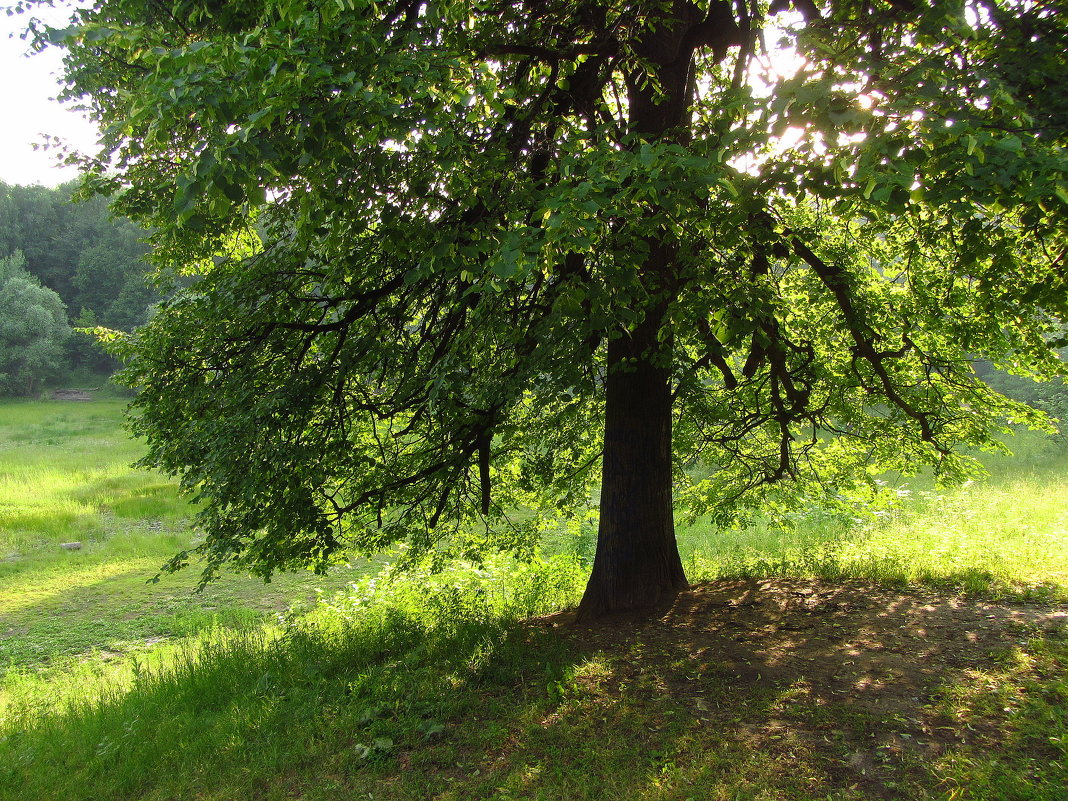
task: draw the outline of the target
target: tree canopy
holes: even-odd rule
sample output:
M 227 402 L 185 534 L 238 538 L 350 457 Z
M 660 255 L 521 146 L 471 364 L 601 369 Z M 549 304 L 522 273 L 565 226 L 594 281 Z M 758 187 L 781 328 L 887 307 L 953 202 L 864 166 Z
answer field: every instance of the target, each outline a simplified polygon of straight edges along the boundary
M 43 380 L 53 374 L 63 359 L 65 343 L 71 334 L 64 305 L 57 293 L 43 286 L 25 268 L 25 256 L 17 250 L 13 255 L 0 259 L 0 394 L 29 396 L 38 391 Z
M 128 220 L 113 218 L 105 197 L 84 198 L 81 202 L 72 202 L 75 186 L 68 184 L 52 189 L 46 187 L 9 185 L 0 182 L 0 257 L 21 251 L 25 259 L 25 268 L 45 286 L 58 294 L 73 316 L 86 309 L 99 324 L 128 331 L 147 320 L 147 308 L 159 298 L 159 291 L 146 281 L 148 275 L 146 233 Z
M 1035 0 L 704 0 L 361 0 L 236 2 L 100 0 L 69 29 L 41 34 L 67 47 L 68 96 L 86 97 L 104 128 L 104 150 L 84 158 L 89 188 L 118 195 L 117 209 L 152 228 L 157 257 L 191 282 L 121 347 L 139 393 L 135 426 L 151 444 L 147 463 L 179 475 L 199 501 L 208 571 L 234 560 L 259 572 L 310 564 L 324 569 L 349 544 L 368 552 L 406 542 L 410 556 L 529 546 L 538 528 L 601 491 L 598 549 L 582 615 L 653 605 L 686 585 L 671 522 L 676 506 L 723 521 L 748 509 L 815 495 L 841 497 L 881 468 L 930 466 L 950 477 L 968 471 L 956 444 L 991 445 L 1004 420 L 1034 417 L 985 388 L 970 366 L 978 354 L 1019 371 L 1059 372 L 1050 344 L 1068 308 L 1064 262 L 1068 205 L 1068 4 Z M 709 467 L 698 482 L 684 469 L 697 460 Z

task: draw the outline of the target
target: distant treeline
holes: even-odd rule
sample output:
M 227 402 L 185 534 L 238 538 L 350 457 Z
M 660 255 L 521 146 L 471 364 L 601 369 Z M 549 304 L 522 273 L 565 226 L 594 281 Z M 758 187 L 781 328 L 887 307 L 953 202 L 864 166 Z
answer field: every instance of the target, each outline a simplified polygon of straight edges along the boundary
M 1027 377 L 1015 375 L 997 369 L 986 360 L 978 360 L 974 365 L 976 372 L 983 381 L 1002 394 L 1028 404 L 1044 411 L 1059 422 L 1058 427 L 1062 434 L 1068 435 L 1068 384 L 1063 377 L 1045 382 L 1037 382 Z M 1060 348 L 1059 352 L 1062 360 L 1068 360 L 1068 348 Z
M 32 395 L 39 391 L 44 382 L 70 376 L 103 375 L 112 372 L 118 365 L 95 345 L 88 336 L 71 332 L 73 328 L 101 326 L 128 331 L 144 323 L 160 296 L 148 278 L 146 232 L 128 220 L 111 217 L 104 197 L 71 203 L 73 183 L 53 189 L 40 186 L 14 186 L 0 182 L 0 395 Z

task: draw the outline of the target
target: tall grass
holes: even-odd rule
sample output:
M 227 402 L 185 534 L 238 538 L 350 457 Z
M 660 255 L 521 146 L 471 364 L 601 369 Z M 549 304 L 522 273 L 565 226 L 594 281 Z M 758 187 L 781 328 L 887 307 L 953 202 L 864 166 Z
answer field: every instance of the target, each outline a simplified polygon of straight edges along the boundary
M 520 619 L 576 601 L 583 577 L 571 561 L 557 559 L 526 566 L 498 561 L 487 567 L 387 580 L 385 574 L 365 578 L 311 613 L 242 632 L 215 629 L 115 664 L 84 663 L 72 668 L 61 686 L 25 671 L 7 680 L 7 704 L 0 703 L 0 799 L 200 798 L 208 785 L 223 788 L 222 797 L 287 798 L 294 773 L 356 770 L 440 735 L 447 721 L 493 711 L 471 687 L 511 687 L 521 671 L 543 671 L 549 684 L 560 677 L 563 649 L 552 637 L 517 626 Z M 540 639 L 539 660 L 530 662 L 531 635 Z
M 883 479 L 898 495 L 894 507 L 852 516 L 814 505 L 794 517 L 788 527 L 760 518 L 745 528 L 717 530 L 703 523 L 679 527 L 680 545 L 692 582 L 722 577 L 802 575 L 833 580 L 860 579 L 893 584 L 916 582 L 953 591 L 1007 597 L 1068 600 L 1068 444 L 1061 438 L 1021 430 L 1009 443 L 1013 453 L 981 455 L 990 477 L 958 487 L 938 487 L 929 476 L 887 476 Z

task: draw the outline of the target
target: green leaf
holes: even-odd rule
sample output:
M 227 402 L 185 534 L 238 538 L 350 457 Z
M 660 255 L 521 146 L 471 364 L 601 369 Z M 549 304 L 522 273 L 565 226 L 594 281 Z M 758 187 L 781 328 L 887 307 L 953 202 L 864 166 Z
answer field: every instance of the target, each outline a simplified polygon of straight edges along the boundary
M 225 197 L 234 203 L 241 202 L 244 198 L 244 191 L 239 185 L 233 182 L 227 177 L 223 175 L 219 175 L 214 178 L 214 183 L 222 192 Z

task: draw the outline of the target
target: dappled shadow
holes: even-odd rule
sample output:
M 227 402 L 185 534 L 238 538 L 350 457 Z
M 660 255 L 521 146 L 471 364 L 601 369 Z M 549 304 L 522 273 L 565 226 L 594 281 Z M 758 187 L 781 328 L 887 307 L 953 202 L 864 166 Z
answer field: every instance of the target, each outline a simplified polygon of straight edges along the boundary
M 945 687 L 968 682 L 1033 636 L 1065 637 L 1068 607 L 985 602 L 911 589 L 904 593 L 861 582 L 833 583 L 800 579 L 753 579 L 712 582 L 683 593 L 667 613 L 645 620 L 620 619 L 608 625 L 570 627 L 569 635 L 591 652 L 626 652 L 626 640 L 637 644 L 641 657 L 623 661 L 613 680 L 621 688 L 632 687 L 643 672 L 653 670 L 656 680 L 646 685 L 690 714 L 692 726 L 713 725 L 745 748 L 797 760 L 808 754 L 813 791 L 851 788 L 870 798 L 909 798 L 909 782 L 929 779 L 926 763 L 959 746 L 997 740 L 997 732 L 978 729 L 946 717 L 936 704 Z M 549 619 L 551 625 L 569 624 L 568 614 Z
M 682 594 L 669 611 L 650 617 L 621 616 L 595 625 L 575 625 L 573 612 L 553 615 L 528 624 L 555 631 L 573 647 L 569 681 L 559 702 L 544 715 L 512 730 L 504 744 L 464 770 L 452 769 L 454 785 L 439 798 L 627 798 L 631 799 L 773 797 L 907 800 L 936 791 L 946 780 L 939 765 L 956 754 L 1001 748 L 1019 697 L 992 719 L 958 719 L 942 700 L 948 688 L 970 685 L 1033 637 L 1065 637 L 1068 607 L 983 602 L 915 590 L 900 592 L 859 582 L 837 583 L 783 579 L 715 581 Z M 1064 755 L 1049 748 L 1043 756 L 1051 764 Z
M 68 774 L 92 778 L 78 797 L 172 797 L 337 799 L 370 796 L 391 799 L 683 799 L 774 798 L 909 799 L 940 791 L 937 761 L 965 747 L 999 748 L 999 723 L 954 720 L 938 702 L 943 686 L 965 684 L 1031 636 L 1064 637 L 1066 608 L 1000 604 L 866 586 L 797 580 L 738 580 L 695 587 L 660 616 L 577 626 L 568 612 L 511 625 L 473 620 L 437 629 L 399 619 L 363 635 L 296 636 L 283 647 L 218 653 L 160 682 L 144 681 L 102 703 L 89 727 L 76 714 L 40 722 L 8 759 L 55 740 Z M 120 740 L 131 724 L 139 731 L 166 731 L 167 738 Z M 95 740 L 62 745 L 65 730 L 94 731 Z M 104 781 L 118 759 L 130 793 Z

